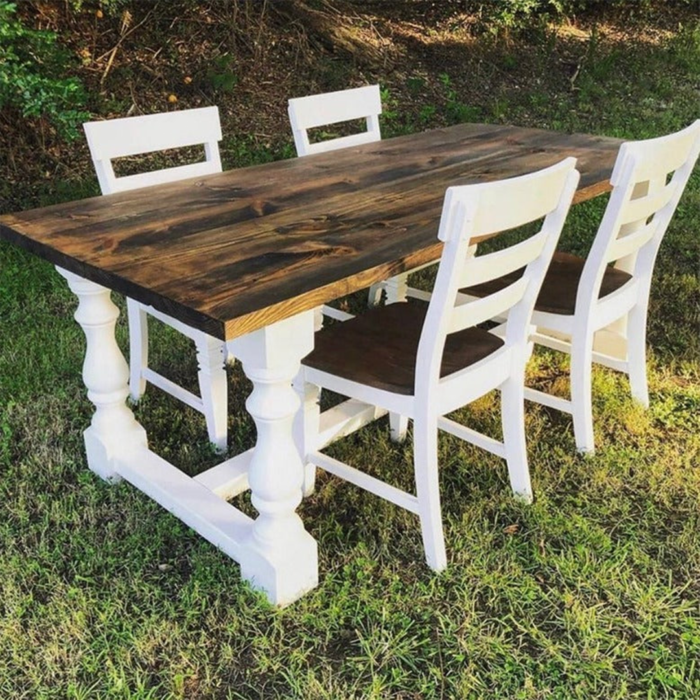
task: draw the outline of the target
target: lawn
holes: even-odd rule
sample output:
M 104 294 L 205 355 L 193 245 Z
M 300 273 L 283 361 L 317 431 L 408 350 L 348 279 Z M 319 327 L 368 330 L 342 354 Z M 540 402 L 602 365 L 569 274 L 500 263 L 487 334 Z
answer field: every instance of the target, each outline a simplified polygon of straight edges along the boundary
M 504 462 L 445 434 L 440 441 L 441 485 L 449 568 L 438 576 L 425 566 L 416 517 L 332 477 L 320 475 L 316 492 L 299 507 L 306 526 L 319 543 L 320 585 L 286 610 L 273 609 L 240 579 L 238 566 L 128 484 L 106 485 L 86 468 L 81 434 L 92 414 L 80 376 L 84 339 L 73 318 L 75 300 L 51 265 L 2 242 L 0 250 L 0 698 L 16 699 L 385 698 L 489 698 L 526 700 L 700 698 L 700 168 L 693 176 L 661 249 L 653 283 L 648 342 L 651 407 L 646 412 L 630 400 L 627 378 L 599 367 L 594 372 L 594 414 L 597 451 L 591 458 L 576 455 L 570 417 L 533 404 L 527 406 L 527 435 L 535 502 L 526 507 L 511 498 Z M 623 41 L 597 30 L 565 27 L 541 39 L 527 54 L 529 71 L 476 103 L 466 99 L 457 79 L 458 62 L 431 71 L 370 76 L 383 84 L 385 137 L 459 120 L 506 122 L 637 139 L 668 133 L 700 117 L 700 23 L 696 21 Z M 135 410 L 156 450 L 192 475 L 215 463 L 201 416 L 152 388 Z M 334 454 L 408 489 L 412 483 L 412 446 L 391 444 L 385 420 L 334 446 Z M 152 332 L 153 366 L 188 383 L 195 379 L 194 355 L 186 340 L 165 328 Z M 223 144 L 226 168 L 290 154 L 291 135 L 280 130 L 269 141 L 228 137 Z M 231 371 L 229 434 L 232 454 L 254 445 L 254 428 L 243 407 L 250 386 L 237 365 Z M 562 249 L 585 254 L 605 203 L 601 200 L 574 207 L 561 242 Z M 27 206 L 96 194 L 94 179 L 82 175 L 13 196 Z M 529 383 L 567 390 L 567 359 L 538 350 L 529 367 Z M 488 396 L 459 413 L 460 421 L 499 436 L 498 396 Z M 481 48 L 496 77 L 519 71 L 517 43 Z M 584 48 L 576 73 L 549 54 L 575 40 Z M 122 316 L 117 337 L 126 351 L 126 326 Z

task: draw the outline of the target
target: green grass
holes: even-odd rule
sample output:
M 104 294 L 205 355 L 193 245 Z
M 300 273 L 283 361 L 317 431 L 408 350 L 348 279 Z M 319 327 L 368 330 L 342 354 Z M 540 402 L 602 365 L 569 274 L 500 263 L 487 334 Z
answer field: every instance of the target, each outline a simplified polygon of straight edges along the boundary
M 630 400 L 626 378 L 601 368 L 594 372 L 595 457 L 576 456 L 569 417 L 529 404 L 526 425 L 536 502 L 526 507 L 510 498 L 504 463 L 446 435 L 440 440 L 441 486 L 450 568 L 438 577 L 425 567 L 416 517 L 334 478 L 320 475 L 316 493 L 299 507 L 305 523 L 320 545 L 320 586 L 288 609 L 273 610 L 241 581 L 238 566 L 129 485 L 108 486 L 86 469 L 81 434 L 92 413 L 80 379 L 84 340 L 72 317 L 74 299 L 50 265 L 3 243 L 0 253 L 0 699 L 157 698 L 510 698 L 522 700 L 700 698 L 700 660 L 700 178 L 695 174 L 664 243 L 655 274 L 649 327 L 651 408 L 644 412 Z M 696 119 L 700 73 L 700 31 L 691 27 L 659 46 L 595 46 L 596 58 L 583 70 L 577 91 L 552 89 L 545 99 L 531 99 L 538 88 L 498 96 L 498 119 L 636 138 L 664 133 Z M 214 463 L 201 416 L 152 389 L 137 410 L 154 448 L 192 474 Z M 411 487 L 411 447 L 391 444 L 382 421 L 335 446 L 334 453 L 404 487 Z M 194 356 L 185 340 L 165 328 L 153 332 L 153 364 L 186 382 L 194 379 Z M 252 446 L 255 432 L 242 404 L 249 385 L 237 367 L 231 374 L 231 451 Z M 584 254 L 604 203 L 595 202 L 574 208 L 562 246 Z M 567 360 L 545 352 L 536 354 L 529 371 L 531 382 L 565 387 Z M 489 395 L 458 414 L 473 427 L 499 435 L 497 400 Z M 45 193 L 43 201 L 85 196 L 94 185 L 84 183 Z M 228 158 L 251 163 L 266 157 L 241 143 L 229 143 Z M 397 130 L 429 127 L 442 113 L 427 102 L 416 124 L 401 124 Z M 121 318 L 117 338 L 124 348 L 127 331 Z

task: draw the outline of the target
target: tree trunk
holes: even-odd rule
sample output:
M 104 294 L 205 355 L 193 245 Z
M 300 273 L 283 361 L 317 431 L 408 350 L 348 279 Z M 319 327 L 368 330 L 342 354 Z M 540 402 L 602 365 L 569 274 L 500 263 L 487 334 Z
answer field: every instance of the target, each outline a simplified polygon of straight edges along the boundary
M 349 56 L 360 65 L 371 68 L 386 68 L 389 61 L 388 52 L 382 47 L 380 38 L 370 30 L 363 31 L 346 20 L 344 13 L 325 0 L 315 3 L 319 8 L 310 6 L 308 0 L 283 0 L 270 6 L 281 15 L 302 25 L 307 33 L 309 40 L 334 53 Z

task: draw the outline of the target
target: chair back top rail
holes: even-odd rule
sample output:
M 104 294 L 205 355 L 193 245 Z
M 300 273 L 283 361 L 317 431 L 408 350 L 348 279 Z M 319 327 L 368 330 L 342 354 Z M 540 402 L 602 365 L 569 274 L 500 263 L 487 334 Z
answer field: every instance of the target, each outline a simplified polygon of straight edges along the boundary
M 222 136 L 218 108 L 214 106 L 195 109 L 91 122 L 83 125 L 102 193 L 109 194 L 196 177 L 222 171 L 218 143 Z M 204 161 L 121 177 L 116 177 L 112 161 L 117 158 L 146 154 L 197 145 L 204 146 Z
M 381 139 L 379 117 L 382 111 L 380 92 L 378 84 L 357 88 L 290 99 L 288 107 L 289 117 L 298 156 L 303 156 L 330 151 L 377 141 Z M 367 129 L 363 132 L 317 142 L 311 144 L 308 133 L 309 129 L 332 125 L 358 119 L 365 119 Z

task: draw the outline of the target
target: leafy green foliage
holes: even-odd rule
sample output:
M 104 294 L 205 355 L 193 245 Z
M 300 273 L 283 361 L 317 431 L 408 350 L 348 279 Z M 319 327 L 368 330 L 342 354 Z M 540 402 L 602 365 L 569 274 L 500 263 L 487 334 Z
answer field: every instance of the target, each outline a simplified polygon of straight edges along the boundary
M 130 5 L 136 5 L 132 0 L 98 0 L 99 9 L 113 15 L 117 14 L 120 10 L 125 9 Z M 73 12 L 78 13 L 82 12 L 88 9 L 93 9 L 89 6 L 95 4 L 94 0 L 91 4 L 85 0 L 66 0 L 66 4 Z
M 493 0 L 489 3 L 471 2 L 466 5 L 479 10 L 485 25 L 492 31 L 496 32 L 502 29 L 522 29 L 531 27 L 534 22 L 561 18 L 574 15 L 594 14 L 613 9 L 637 13 L 650 12 L 663 3 L 652 0 Z M 696 7 L 700 9 L 700 0 L 671 0 L 662 4 L 691 8 Z
M 233 92 L 238 82 L 238 77 L 235 71 L 235 58 L 228 54 L 211 59 L 209 68 L 206 73 L 206 81 L 215 93 L 229 93 Z
M 77 137 L 77 126 L 89 115 L 81 109 L 85 100 L 85 94 L 79 79 L 65 76 L 70 67 L 68 53 L 57 43 L 57 36 L 54 32 L 35 30 L 27 27 L 16 17 L 16 4 L 0 0 L 0 110 L 8 108 L 17 110 L 25 119 L 44 119 L 52 125 L 60 137 L 68 139 Z
M 448 123 L 453 124 L 463 123 L 473 121 L 478 121 L 480 114 L 480 110 L 474 106 L 468 105 L 462 102 L 457 91 L 452 84 L 450 76 L 446 73 L 442 73 L 439 77 L 441 83 L 444 87 L 445 91 L 445 113 Z

